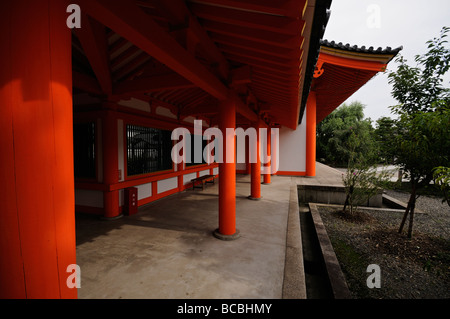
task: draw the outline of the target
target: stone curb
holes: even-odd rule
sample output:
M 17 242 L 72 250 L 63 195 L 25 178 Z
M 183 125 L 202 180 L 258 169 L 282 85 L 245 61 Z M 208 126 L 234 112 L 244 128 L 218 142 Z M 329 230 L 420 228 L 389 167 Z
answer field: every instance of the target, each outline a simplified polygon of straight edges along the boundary
M 308 203 L 311 213 L 315 227 L 317 236 L 319 241 L 322 253 L 335 300 L 336 299 L 351 299 L 351 295 L 344 275 L 341 268 L 326 230 L 319 213 L 317 206 L 313 203 Z
M 286 239 L 286 251 L 284 275 L 282 294 L 282 299 L 307 299 L 306 293 L 305 278 L 303 259 L 303 252 L 300 228 L 300 222 L 297 186 L 295 180 L 291 179 L 288 220 Z

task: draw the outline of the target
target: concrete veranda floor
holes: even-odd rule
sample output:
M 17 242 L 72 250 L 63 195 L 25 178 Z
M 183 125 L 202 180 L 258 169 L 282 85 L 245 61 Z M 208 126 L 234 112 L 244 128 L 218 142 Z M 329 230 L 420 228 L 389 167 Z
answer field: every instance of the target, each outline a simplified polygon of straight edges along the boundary
M 318 165 L 317 178 L 306 178 L 273 176 L 271 185 L 261 185 L 262 200 L 256 201 L 246 199 L 250 192 L 250 176 L 238 175 L 236 185 L 236 223 L 241 235 L 239 239 L 232 241 L 224 241 L 214 238 L 211 232 L 218 227 L 218 183 L 208 186 L 203 190 L 189 190 L 161 199 L 140 208 L 138 214 L 111 221 L 105 221 L 91 216 L 77 215 L 76 221 L 77 247 L 77 262 L 81 270 L 81 286 L 78 290 L 79 299 L 92 298 L 100 299 L 107 298 L 166 298 L 170 299 L 203 298 L 207 299 L 250 298 L 306 298 L 301 241 L 298 212 L 297 184 L 319 181 L 331 172 Z

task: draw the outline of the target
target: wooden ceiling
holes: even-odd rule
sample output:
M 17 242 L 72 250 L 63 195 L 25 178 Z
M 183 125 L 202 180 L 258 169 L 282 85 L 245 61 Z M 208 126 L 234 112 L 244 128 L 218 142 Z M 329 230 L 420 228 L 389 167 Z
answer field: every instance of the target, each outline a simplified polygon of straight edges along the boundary
M 307 5 L 307 0 L 170 0 L 113 1 L 103 0 L 84 0 L 79 2 L 82 9 L 82 27 L 73 31 L 73 69 L 74 87 L 83 92 L 109 99 L 123 99 L 134 97 L 172 105 L 180 118 L 188 116 L 205 116 L 215 118 L 218 101 L 234 96 L 238 102 L 237 109 L 240 121 L 251 123 L 261 119 L 269 125 L 283 125 L 293 128 L 297 128 L 302 88 L 302 72 L 305 68 L 306 60 L 305 43 L 309 42 L 310 23 L 314 5 Z

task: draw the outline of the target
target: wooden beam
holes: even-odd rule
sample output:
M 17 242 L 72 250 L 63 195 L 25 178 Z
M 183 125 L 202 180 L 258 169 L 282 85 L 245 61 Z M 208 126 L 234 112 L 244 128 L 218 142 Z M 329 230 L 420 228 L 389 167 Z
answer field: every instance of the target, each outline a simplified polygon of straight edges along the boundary
M 290 92 L 281 92 L 274 90 L 270 90 L 270 91 L 266 88 L 261 88 L 263 92 L 264 96 L 270 96 L 274 98 L 283 99 L 287 101 L 290 101 L 294 99 L 298 98 L 297 94 Z
M 285 80 L 287 81 L 280 80 L 274 79 L 276 78 L 257 76 L 255 73 L 252 77 L 252 82 L 255 83 L 264 83 L 281 87 L 286 88 L 290 88 L 294 89 L 299 90 L 299 81 L 293 81 Z
M 120 39 L 112 43 L 109 48 L 110 56 L 113 59 L 121 53 L 119 52 L 122 52 L 127 49 L 132 45 L 127 39 L 121 38 Z
M 233 97 L 236 101 L 237 111 L 250 120 L 256 120 L 258 117 L 255 112 L 246 105 L 214 75 L 184 48 L 169 34 L 165 31 L 143 11 L 133 3 L 124 0 L 120 1 L 96 0 L 80 0 L 79 3 L 85 12 L 114 31 L 120 34 L 145 52 L 166 65 L 180 75 L 211 95 L 219 100 L 226 100 Z
M 133 3 L 126 1 L 90 0 L 81 0 L 80 4 L 84 11 L 111 29 L 120 34 L 134 44 L 173 70 L 210 94 L 215 97 L 221 100 L 225 100 L 228 95 L 228 88 L 204 66 L 190 54 L 169 34 L 164 30 L 143 11 Z
M 285 87 L 280 84 L 266 83 L 268 82 L 261 81 L 257 81 L 255 80 L 252 85 L 252 88 L 255 88 L 264 89 L 268 91 L 268 93 L 276 92 L 278 93 L 282 93 L 286 95 L 290 94 L 295 95 L 299 94 L 298 93 L 298 88 L 292 87 Z
M 199 44 L 203 49 L 207 56 L 218 65 L 217 70 L 219 74 L 222 79 L 227 79 L 229 75 L 229 70 L 230 68 L 227 59 L 223 55 L 216 45 L 211 39 L 203 28 L 199 23 L 196 18 L 191 15 L 189 21 L 189 25 L 188 32 L 192 33 L 199 41 Z
M 300 78 L 298 74 L 293 74 L 289 76 L 280 73 L 268 71 L 261 69 L 257 69 L 253 68 L 253 76 L 256 77 L 268 78 L 274 80 L 290 82 L 294 82 L 299 83 Z
M 117 83 L 114 87 L 114 94 L 140 93 L 144 93 L 167 90 L 171 90 L 187 88 L 195 88 L 196 86 L 191 82 L 182 77 L 175 73 L 170 73 L 172 74 L 167 74 L 133 79 L 135 80 L 124 81 Z
M 82 23 L 83 27 L 74 29 L 80 42 L 94 72 L 103 92 L 109 96 L 112 92 L 112 84 L 111 73 L 109 63 L 109 57 L 107 48 L 106 35 L 104 26 L 95 20 L 83 13 L 82 16 Z
M 113 72 L 113 78 L 114 82 L 119 81 L 132 74 L 139 68 L 144 66 L 147 62 L 151 60 L 151 56 L 150 56 L 145 52 L 141 52 L 135 57 L 126 64 L 122 66 L 118 69 Z
M 231 97 L 235 99 L 236 107 L 236 111 L 251 121 L 255 121 L 258 119 L 258 115 L 246 104 L 242 102 L 242 100 L 235 94 Z
M 199 90 L 199 91 L 192 93 L 187 100 L 187 101 L 188 102 L 183 105 L 187 108 L 189 108 L 196 105 L 204 103 L 208 103 L 208 105 L 211 101 L 208 97 L 210 96 L 204 93 L 204 92 Z
M 279 47 L 291 49 L 300 49 L 302 46 L 304 40 L 302 36 L 298 36 L 282 34 L 270 31 L 263 31 L 250 28 L 245 28 L 238 26 L 223 23 L 214 21 L 205 20 L 202 25 L 205 30 L 214 32 L 220 34 L 227 35 L 238 38 L 267 44 Z
M 265 95 L 263 96 L 269 97 L 269 96 L 273 98 L 286 100 L 287 101 L 292 101 L 292 100 L 297 98 L 296 94 L 292 93 L 288 93 L 273 91 L 268 92 L 266 89 L 262 89 L 263 92 L 265 92 Z M 256 92 L 256 89 L 255 90 Z
M 218 6 L 239 8 L 243 10 L 261 12 L 274 15 L 284 16 L 292 18 L 302 18 L 307 4 L 307 0 L 276 0 L 278 1 L 270 0 L 248 0 L 244 1 L 240 0 L 210 0 L 206 1 L 200 0 L 191 0 L 188 2 L 197 3 L 204 3 Z
M 113 71 L 117 68 L 121 66 L 121 64 L 128 60 L 128 59 L 132 58 L 138 54 L 141 50 L 135 46 L 131 45 L 131 46 L 118 55 L 117 57 L 112 60 L 111 64 L 111 68 Z
M 300 71 L 298 66 L 292 66 L 288 65 L 282 66 L 282 65 L 267 61 L 265 62 L 250 58 L 246 57 L 239 56 L 234 54 L 225 54 L 230 60 L 246 64 L 255 67 L 254 69 L 261 68 L 277 74 L 281 74 L 289 76 L 290 75 L 299 75 Z
M 177 25 L 188 24 L 187 37 L 192 40 L 195 39 L 197 43 L 203 50 L 213 63 L 219 64 L 217 69 L 219 76 L 223 79 L 227 79 L 229 70 L 228 62 L 200 24 L 190 11 L 183 0 L 172 0 L 168 1 L 159 1 L 155 4 L 161 13 L 172 23 Z
M 218 113 L 217 103 L 216 105 L 214 105 L 210 103 L 206 104 L 207 103 L 202 103 L 195 106 L 188 108 L 183 108 L 180 112 L 180 116 L 187 116 L 204 115 L 209 114 L 207 115 L 216 114 Z
M 244 27 L 290 35 L 298 35 L 302 33 L 305 23 L 303 20 L 294 18 L 289 18 L 282 16 L 246 11 L 223 7 L 214 6 L 192 3 L 190 6 L 191 11 L 200 18 L 228 24 L 241 27 Z
M 241 67 L 231 70 L 230 74 L 230 78 L 231 78 L 230 82 L 231 87 L 235 87 L 241 85 L 251 83 L 252 79 L 252 71 L 250 66 L 246 65 L 242 67 Z
M 241 48 L 237 48 L 227 45 L 220 45 L 220 49 L 224 52 L 238 56 L 249 58 L 253 60 L 260 61 L 264 63 L 269 63 L 281 66 L 281 67 L 290 66 L 294 66 L 298 68 L 300 64 L 300 59 L 290 59 L 286 57 L 281 58 L 268 55 L 264 53 L 260 53 L 255 51 Z
M 290 49 L 279 47 L 245 39 L 238 38 L 226 35 L 216 33 L 212 32 L 210 35 L 214 42 L 221 44 L 223 44 L 237 48 L 240 48 L 254 51 L 274 56 L 283 58 L 300 59 L 301 55 L 301 50 L 295 49 Z
M 189 90 L 175 90 L 171 91 L 167 91 L 161 92 L 163 94 L 152 94 L 152 96 L 156 97 L 156 98 L 165 100 L 166 101 L 183 101 L 183 100 L 191 95 L 191 91 L 190 93 Z
M 171 1 L 162 1 L 157 4 L 159 8 L 163 8 L 167 18 L 172 17 L 176 23 L 183 23 L 187 18 L 189 24 L 188 31 L 192 36 L 198 40 L 198 44 L 203 48 L 206 54 L 218 64 L 218 71 L 220 76 L 226 81 L 230 76 L 229 73 L 229 67 L 228 62 L 222 53 L 211 39 L 204 28 L 200 24 L 195 17 L 194 18 L 182 0 L 173 0 Z M 237 112 L 250 120 L 254 121 L 258 118 L 256 113 L 245 104 L 239 98 L 235 93 L 231 93 L 231 97 L 235 99 L 237 108 L 236 107 Z

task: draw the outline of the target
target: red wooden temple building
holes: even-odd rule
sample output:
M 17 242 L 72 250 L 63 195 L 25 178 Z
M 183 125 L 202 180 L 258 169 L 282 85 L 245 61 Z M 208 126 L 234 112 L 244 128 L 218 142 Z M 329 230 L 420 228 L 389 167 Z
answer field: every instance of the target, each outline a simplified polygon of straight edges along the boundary
M 261 165 L 270 166 L 274 164 L 248 163 L 173 163 L 170 156 L 172 147 L 171 131 L 180 126 L 193 131 L 194 120 L 202 120 L 203 128 L 216 127 L 225 132 L 228 127 L 279 129 L 278 142 L 268 140 L 266 151 L 277 155 L 277 175 L 315 176 L 315 126 L 376 74 L 385 70 L 387 64 L 400 50 L 354 47 L 321 40 L 328 20 L 331 1 L 308 0 L 134 0 L 79 0 L 80 27 L 69 28 L 68 20 L 77 18 L 76 12 L 68 9 L 70 2 L 62 0 L 16 1 L 1 2 L 0 99 L 0 201 L 2 205 L 0 227 L 0 297 L 5 298 L 77 298 L 76 290 L 66 287 L 67 265 L 76 264 L 75 233 L 75 211 L 97 214 L 107 219 L 120 217 L 126 210 L 126 191 L 132 187 L 137 189 L 137 202 L 140 206 L 191 187 L 191 179 L 206 175 L 219 177 L 218 234 L 223 240 L 236 237 L 235 173 L 251 174 L 250 198 L 260 199 L 260 182 L 270 183 L 271 174 L 261 174 Z M 233 150 L 235 141 L 224 139 L 223 148 L 230 142 Z M 255 142 L 259 150 L 260 135 Z

